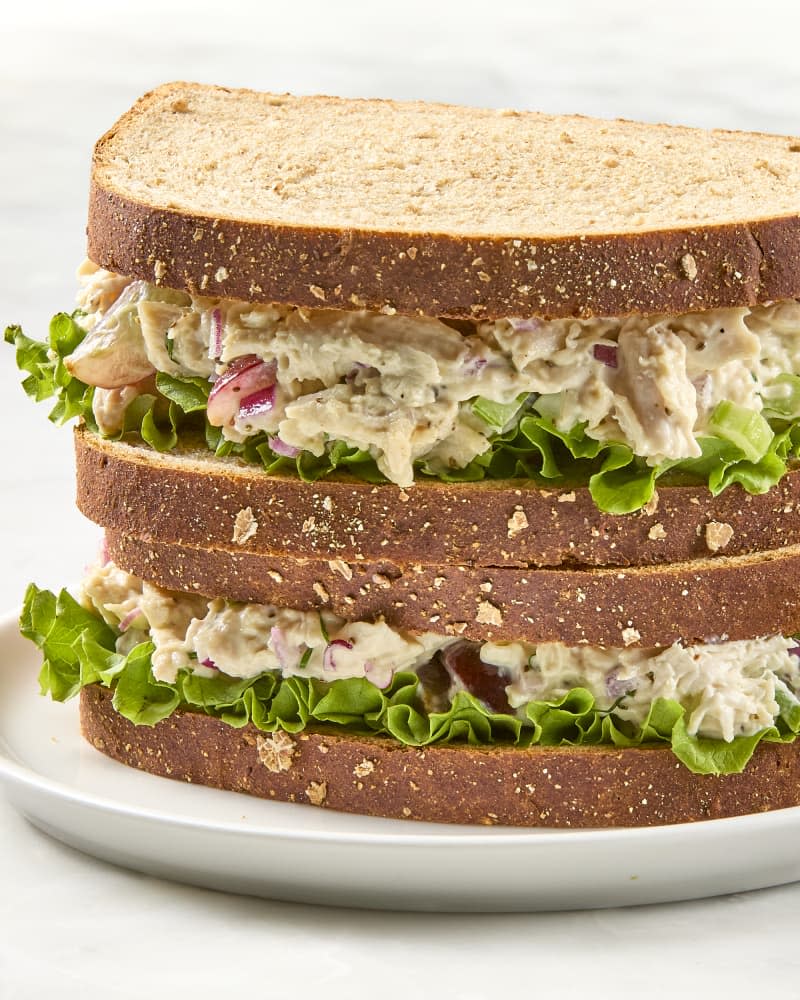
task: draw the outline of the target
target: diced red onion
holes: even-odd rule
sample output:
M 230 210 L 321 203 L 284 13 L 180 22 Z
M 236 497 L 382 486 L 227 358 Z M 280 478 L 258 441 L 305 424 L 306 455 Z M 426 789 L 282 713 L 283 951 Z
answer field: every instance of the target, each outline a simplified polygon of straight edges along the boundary
M 234 359 L 223 374 L 214 383 L 209 393 L 207 412 L 209 423 L 215 426 L 223 426 L 233 421 L 239 412 L 241 403 L 267 388 L 274 387 L 275 382 L 276 362 L 266 363 L 253 354 Z
M 134 620 L 141 615 L 141 610 L 137 607 L 126 614 L 120 621 L 118 627 L 120 632 L 125 632 L 130 627 Z
M 287 669 L 291 656 L 290 648 L 284 632 L 282 628 L 275 626 L 270 629 L 270 642 L 282 669 Z
M 800 657 L 800 646 L 795 646 L 788 649 L 787 651 L 789 655 Z
M 222 352 L 222 345 L 223 331 L 221 311 L 219 308 L 215 308 L 210 315 L 210 331 L 208 357 L 212 359 L 218 359 Z
M 600 344 L 595 344 L 593 348 L 593 355 L 595 359 L 610 368 L 618 368 L 617 353 L 617 347 L 614 345 Z
M 246 397 L 241 401 L 239 409 L 239 417 L 246 418 L 257 416 L 272 410 L 275 402 L 275 385 L 273 384 L 257 391 Z
M 201 661 L 200 661 L 202 666 L 211 669 L 219 671 L 219 669 L 213 660 L 207 658 Z
M 487 358 L 477 357 L 471 357 L 465 362 L 464 369 L 465 374 L 470 375 L 478 375 L 488 363 Z
M 300 454 L 301 450 L 284 442 L 280 437 L 268 437 L 268 445 L 273 452 L 279 455 L 286 457 L 293 458 Z
M 349 650 L 353 649 L 353 643 L 347 640 L 341 639 L 334 639 L 326 647 L 323 656 L 323 669 L 336 672 L 336 666 L 334 658 L 334 647 L 340 647 Z
M 104 566 L 108 564 L 110 560 L 110 556 L 108 546 L 107 539 L 104 533 L 100 543 L 98 556 L 100 565 Z
M 528 318 L 509 318 L 508 321 L 512 328 L 516 332 L 532 332 L 537 330 L 543 325 L 543 321 L 535 316 Z

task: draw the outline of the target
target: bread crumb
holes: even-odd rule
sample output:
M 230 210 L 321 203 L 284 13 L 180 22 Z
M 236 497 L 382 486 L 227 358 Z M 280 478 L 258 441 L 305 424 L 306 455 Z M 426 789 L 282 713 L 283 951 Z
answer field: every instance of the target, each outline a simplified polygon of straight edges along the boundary
M 649 501 L 642 507 L 642 513 L 648 516 L 652 516 L 657 511 L 659 503 L 659 495 L 657 490 L 654 491 Z
M 391 586 L 391 580 L 383 574 L 376 573 L 372 575 L 372 582 L 381 589 L 389 589 Z
M 316 528 L 316 521 L 313 515 L 303 521 L 301 528 L 301 532 L 304 534 L 313 533 Z
M 173 99 L 170 105 L 171 110 L 178 113 L 185 113 L 189 111 L 189 106 L 187 101 L 184 97 Z
M 228 277 L 228 270 L 223 266 L 219 266 L 215 273 L 215 281 L 219 283 L 224 282 Z
M 491 581 L 485 581 L 478 586 L 480 590 L 485 593 L 491 593 L 493 589 L 493 585 Z
M 402 815 L 407 818 L 411 816 L 411 809 L 407 807 L 403 807 L 402 810 Z
M 415 246 L 407 247 L 406 253 L 409 258 L 413 261 L 417 257 L 418 250 Z
M 560 503 L 574 503 L 576 500 L 576 495 L 574 491 L 570 491 L 570 492 L 563 494 L 556 499 Z
M 193 241 L 198 242 L 202 240 L 204 235 L 204 229 L 199 227 L 194 230 L 193 236 Z
M 442 585 L 446 582 L 446 578 L 440 576 L 436 576 L 433 581 L 433 585 L 435 589 L 440 589 Z
M 343 559 L 336 559 L 334 560 L 329 560 L 328 565 L 332 572 L 338 572 L 345 580 L 350 581 L 354 575 L 351 568 Z
M 712 521 L 705 526 L 705 540 L 707 548 L 712 552 L 716 552 L 726 547 L 733 537 L 734 531 L 731 524 Z
M 162 260 L 155 260 L 153 267 L 154 275 L 156 284 L 160 283 L 167 271 L 167 266 Z
M 499 626 L 503 625 L 503 616 L 499 609 L 490 602 L 486 600 L 479 600 L 476 618 L 477 623 Z
M 279 584 L 283 583 L 283 579 L 282 575 L 278 572 L 273 570 L 268 570 L 267 574 L 274 582 Z
M 333 501 L 330 495 L 326 495 L 322 501 L 322 508 L 327 512 L 332 512 L 333 508 Z
M 658 522 L 649 528 L 648 539 L 656 541 L 663 540 L 667 537 L 667 533 L 662 523 Z
M 241 545 L 245 543 L 255 535 L 258 529 L 258 522 L 254 516 L 251 508 L 247 507 L 239 510 L 235 517 L 232 540 L 236 544 Z
M 315 284 L 308 285 L 310 291 L 313 296 L 319 300 L 324 301 L 326 298 L 326 294 L 323 288 Z
M 258 735 L 256 741 L 258 757 L 262 765 L 272 772 L 277 773 L 290 770 L 292 763 L 292 759 L 296 749 L 294 740 L 285 731 L 278 729 L 269 737 Z
M 401 489 L 399 494 L 399 498 L 401 502 L 408 502 L 409 497 L 405 490 Z
M 364 778 L 373 772 L 375 768 L 374 762 L 368 758 L 364 758 L 357 764 L 353 770 L 354 775 L 359 778 Z
M 321 583 L 317 581 L 312 586 L 313 590 L 323 603 L 328 603 L 330 600 L 330 596 L 327 590 Z
M 638 630 L 632 627 L 625 627 L 621 633 L 623 644 L 627 647 L 640 641 L 641 636 Z
M 509 539 L 512 539 L 529 527 L 529 522 L 521 506 L 516 506 L 513 513 L 507 523 L 507 535 Z
M 681 258 L 680 264 L 684 274 L 688 280 L 692 281 L 696 278 L 698 271 L 696 261 L 694 257 L 691 253 L 686 253 Z
M 311 781 L 305 790 L 305 794 L 309 802 L 313 805 L 320 806 L 324 804 L 327 796 L 327 781 L 318 782 Z

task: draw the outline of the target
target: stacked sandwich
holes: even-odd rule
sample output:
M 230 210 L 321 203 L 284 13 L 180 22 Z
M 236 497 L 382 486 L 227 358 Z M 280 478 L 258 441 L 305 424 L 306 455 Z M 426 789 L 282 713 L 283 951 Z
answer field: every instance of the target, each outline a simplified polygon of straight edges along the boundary
M 29 588 L 20 624 L 44 652 L 41 688 L 59 700 L 81 693 L 82 732 L 106 755 L 158 774 L 269 797 L 376 815 L 445 821 L 558 826 L 645 825 L 736 814 L 800 804 L 800 474 L 794 467 L 800 444 L 800 142 L 778 137 L 417 104 L 290 97 L 173 83 L 146 95 L 99 141 L 93 162 L 86 264 L 80 268 L 79 309 L 54 318 L 47 343 L 8 328 L 30 396 L 56 398 L 53 420 L 75 418 L 79 508 L 106 530 L 104 549 L 75 597 Z

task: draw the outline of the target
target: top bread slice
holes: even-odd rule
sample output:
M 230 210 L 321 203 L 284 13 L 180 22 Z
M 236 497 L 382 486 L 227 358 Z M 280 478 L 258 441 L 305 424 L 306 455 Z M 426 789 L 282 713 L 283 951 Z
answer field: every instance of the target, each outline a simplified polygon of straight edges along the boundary
M 552 317 L 683 311 L 750 304 L 800 295 L 800 138 L 428 104 L 278 95 L 175 82 L 148 93 L 97 144 L 93 162 L 88 233 L 89 255 L 97 264 L 127 275 L 214 296 L 340 308 L 366 308 L 473 319 L 531 315 Z

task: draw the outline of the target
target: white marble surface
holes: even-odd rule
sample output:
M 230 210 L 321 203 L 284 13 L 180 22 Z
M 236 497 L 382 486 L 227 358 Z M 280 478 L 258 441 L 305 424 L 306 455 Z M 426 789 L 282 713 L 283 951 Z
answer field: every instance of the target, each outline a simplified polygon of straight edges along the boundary
M 74 292 L 73 270 L 82 252 L 88 161 L 92 142 L 139 93 L 166 79 L 183 78 L 276 90 L 422 98 L 799 133 L 800 64 L 795 49 L 800 16 L 794 3 L 685 2 L 654 5 L 631 1 L 537 3 L 335 2 L 136 2 L 29 3 L 2 6 L 0 77 L 0 301 L 3 319 L 40 332 L 54 310 L 68 307 Z M 796 943 L 800 885 L 708 901 L 634 910 L 521 916 L 441 917 L 337 911 L 239 898 L 164 883 L 101 864 L 61 846 L 29 827 L 0 800 L 0 992 L 2 1000 L 159 997 L 218 998 L 238 986 L 257 994 L 329 997 L 434 995 L 481 999 L 505 987 L 569 996 L 616 996 L 639 988 L 651 995 L 790 995 L 800 969 Z M 0 356 L 0 494 L 1 608 L 15 606 L 28 579 L 53 587 L 75 579 L 98 534 L 74 511 L 69 431 L 54 429 L 22 396 L 9 352 Z

